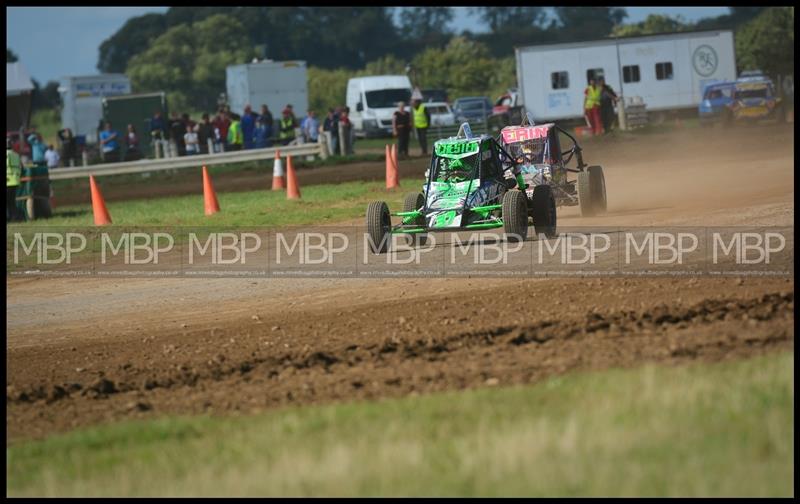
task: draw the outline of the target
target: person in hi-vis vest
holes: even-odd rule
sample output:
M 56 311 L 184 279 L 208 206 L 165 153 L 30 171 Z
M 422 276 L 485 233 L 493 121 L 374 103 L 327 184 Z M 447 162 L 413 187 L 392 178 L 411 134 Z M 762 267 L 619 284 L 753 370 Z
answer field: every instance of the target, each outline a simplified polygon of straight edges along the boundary
M 602 88 L 597 86 L 595 78 L 589 78 L 589 84 L 585 91 L 585 98 L 584 105 L 585 115 L 589 122 L 594 135 L 599 135 L 603 132 L 601 116 L 600 112 Z
M 413 122 L 421 149 L 423 157 L 427 155 L 427 131 L 431 122 L 430 117 L 430 113 L 420 99 L 413 99 L 412 104 Z
M 19 155 L 12 148 L 11 138 L 7 137 L 7 195 L 6 199 L 7 203 L 7 222 L 10 221 L 22 220 L 23 218 L 16 205 L 16 197 L 22 173 L 22 162 Z

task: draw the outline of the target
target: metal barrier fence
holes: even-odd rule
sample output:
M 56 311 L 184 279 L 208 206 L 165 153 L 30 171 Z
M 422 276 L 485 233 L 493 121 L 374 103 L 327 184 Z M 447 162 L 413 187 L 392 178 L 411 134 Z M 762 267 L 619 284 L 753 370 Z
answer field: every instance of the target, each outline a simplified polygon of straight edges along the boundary
M 196 168 L 200 166 L 206 166 L 274 159 L 278 150 L 284 156 L 318 156 L 325 158 L 328 153 L 325 141 L 317 143 L 310 143 L 269 148 L 245 150 L 203 155 L 193 155 L 152 160 L 142 160 L 126 162 L 108 163 L 87 166 L 63 168 L 51 170 L 49 176 L 50 180 L 57 180 L 87 177 L 91 175 L 98 176 L 127 174 L 186 168 Z

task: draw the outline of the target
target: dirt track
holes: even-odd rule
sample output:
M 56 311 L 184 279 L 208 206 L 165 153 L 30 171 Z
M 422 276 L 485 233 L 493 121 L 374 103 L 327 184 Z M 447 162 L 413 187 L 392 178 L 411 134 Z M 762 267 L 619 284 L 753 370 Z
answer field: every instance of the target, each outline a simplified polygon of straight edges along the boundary
M 170 413 L 249 412 L 280 405 L 382 397 L 456 388 L 526 383 L 571 370 L 635 365 L 644 361 L 673 362 L 726 359 L 793 347 L 794 278 L 747 278 L 463 279 L 175 279 L 9 279 L 7 299 L 7 433 L 11 441 L 105 421 Z M 661 225 L 793 225 L 793 127 L 771 127 L 737 129 L 733 132 L 695 130 L 586 144 L 586 161 L 605 165 L 609 196 L 609 214 L 599 219 L 581 219 L 574 208 L 561 209 L 558 220 L 562 226 L 597 224 L 616 226 Z M 380 163 L 366 169 L 382 174 Z

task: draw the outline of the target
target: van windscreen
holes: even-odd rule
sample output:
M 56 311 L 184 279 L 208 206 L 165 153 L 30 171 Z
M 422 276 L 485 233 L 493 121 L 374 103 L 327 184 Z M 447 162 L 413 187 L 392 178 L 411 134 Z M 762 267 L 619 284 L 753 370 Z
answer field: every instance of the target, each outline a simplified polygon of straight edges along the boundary
M 409 105 L 410 99 L 411 91 L 407 89 L 387 89 L 371 91 L 367 91 L 365 94 L 366 100 L 366 106 L 370 108 L 392 108 L 397 106 L 398 102 L 402 101 Z

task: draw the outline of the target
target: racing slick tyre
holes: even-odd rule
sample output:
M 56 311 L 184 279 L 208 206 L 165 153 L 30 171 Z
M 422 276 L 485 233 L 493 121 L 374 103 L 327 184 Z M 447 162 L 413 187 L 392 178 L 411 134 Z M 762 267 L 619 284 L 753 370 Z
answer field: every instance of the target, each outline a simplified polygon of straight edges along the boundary
M 510 242 L 524 241 L 527 237 L 528 225 L 528 220 L 527 197 L 523 192 L 516 190 L 506 191 L 503 199 L 502 208 L 502 218 L 506 235 L 506 240 Z
M 387 252 L 389 248 L 389 243 L 391 236 L 391 218 L 388 207 L 384 201 L 375 201 L 368 204 L 366 223 L 368 236 L 371 241 L 370 248 L 374 254 L 378 254 Z
M 531 200 L 532 213 L 534 229 L 536 234 L 543 234 L 548 238 L 553 238 L 557 236 L 557 216 L 555 199 L 553 195 L 552 188 L 548 185 L 539 185 L 535 187 Z
M 607 199 L 605 179 L 603 170 L 601 166 L 589 166 L 587 169 L 589 174 L 591 190 L 593 195 L 592 197 L 595 207 L 595 213 L 605 213 L 607 209 Z
M 425 203 L 425 199 L 423 194 L 418 192 L 419 193 L 410 193 L 406 194 L 403 204 L 403 212 L 415 211 L 421 209 Z M 424 245 L 427 241 L 427 235 L 424 233 L 420 233 L 412 235 L 417 243 L 417 245 Z M 422 214 L 411 223 L 412 225 L 423 227 L 426 225 L 424 216 Z

